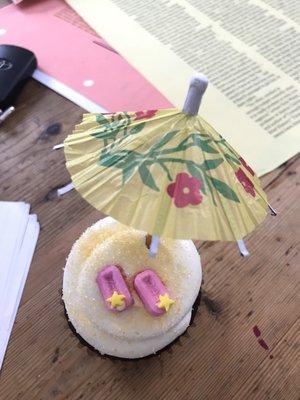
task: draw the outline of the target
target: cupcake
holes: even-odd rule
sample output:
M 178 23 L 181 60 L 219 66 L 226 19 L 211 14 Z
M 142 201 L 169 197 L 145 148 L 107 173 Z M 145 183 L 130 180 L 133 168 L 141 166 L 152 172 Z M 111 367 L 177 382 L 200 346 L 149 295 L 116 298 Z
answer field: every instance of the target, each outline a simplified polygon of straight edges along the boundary
M 69 320 L 78 334 L 89 344 L 102 354 L 130 359 L 144 357 L 155 353 L 171 343 L 186 330 L 190 323 L 193 305 L 199 293 L 202 276 L 200 258 L 192 241 L 184 240 L 161 239 L 159 252 L 155 258 L 149 257 L 145 233 L 123 225 L 108 216 L 86 230 L 74 245 L 68 257 L 64 271 L 63 284 L 63 299 Z

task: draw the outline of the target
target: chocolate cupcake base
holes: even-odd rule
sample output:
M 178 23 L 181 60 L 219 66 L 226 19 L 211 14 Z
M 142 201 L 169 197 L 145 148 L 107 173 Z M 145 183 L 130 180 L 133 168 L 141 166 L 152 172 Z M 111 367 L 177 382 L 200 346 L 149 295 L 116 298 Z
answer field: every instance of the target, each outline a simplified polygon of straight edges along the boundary
M 64 314 L 69 326 L 69 327 L 74 335 L 79 341 L 81 345 L 85 347 L 95 355 L 104 359 L 107 359 L 123 361 L 135 361 L 144 359 L 148 359 L 159 355 L 166 351 L 170 350 L 170 349 L 174 344 L 179 343 L 181 337 L 186 335 L 188 329 L 194 325 L 194 320 L 201 302 L 201 298 L 202 294 L 200 289 L 197 297 L 193 305 L 192 310 L 190 323 L 186 330 L 180 335 L 166 346 L 154 353 L 143 357 L 135 358 L 126 358 L 114 356 L 106 354 L 102 354 L 91 345 L 77 333 L 73 325 L 69 319 L 67 313 L 65 305 L 62 299 L 62 302 L 64 306 Z
M 183 334 L 191 323 L 193 305 L 200 289 L 202 276 L 201 261 L 194 243 L 190 240 L 161 239 L 159 252 L 155 258 L 149 258 L 148 249 L 145 243 L 145 233 L 122 225 L 108 217 L 88 228 L 74 244 L 68 257 L 64 271 L 63 284 L 63 298 L 69 319 L 79 335 L 101 354 L 108 354 L 119 358 L 138 359 L 163 349 Z M 125 302 L 124 313 L 112 308 L 123 307 Z M 150 288 L 155 287 L 155 292 Z

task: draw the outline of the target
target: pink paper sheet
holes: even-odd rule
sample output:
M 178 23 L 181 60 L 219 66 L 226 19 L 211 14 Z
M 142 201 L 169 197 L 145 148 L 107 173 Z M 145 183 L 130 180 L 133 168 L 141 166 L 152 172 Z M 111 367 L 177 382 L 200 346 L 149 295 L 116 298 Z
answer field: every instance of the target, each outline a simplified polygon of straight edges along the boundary
M 152 108 L 168 108 L 173 105 L 141 75 L 132 67 L 101 38 L 62 0 L 49 0 L 37 1 L 29 0 L 16 6 L 12 4 L 0 10 L 0 44 L 15 44 L 32 50 L 37 56 L 39 69 L 43 72 L 61 82 L 85 97 L 109 111 L 154 109 Z

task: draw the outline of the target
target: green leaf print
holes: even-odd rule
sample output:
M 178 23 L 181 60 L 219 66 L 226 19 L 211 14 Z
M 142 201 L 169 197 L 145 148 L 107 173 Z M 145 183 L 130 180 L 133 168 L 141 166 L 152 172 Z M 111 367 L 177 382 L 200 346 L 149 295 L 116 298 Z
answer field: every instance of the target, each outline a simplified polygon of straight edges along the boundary
M 216 190 L 220 193 L 226 198 L 236 202 L 239 202 L 239 200 L 236 194 L 226 183 L 219 180 L 215 178 L 211 177 L 209 177 L 210 180 Z
M 115 154 L 107 153 L 103 153 L 99 161 L 100 165 L 103 166 L 107 167 L 111 167 L 113 166 L 118 167 L 120 163 L 121 162 L 126 158 L 127 154 L 125 153 L 113 153 Z
M 144 184 L 150 188 L 156 191 L 159 191 L 159 188 L 157 187 L 155 182 L 148 168 L 145 164 L 141 164 L 138 169 L 140 176 Z
M 206 170 L 211 170 L 216 168 L 224 161 L 223 158 L 217 158 L 219 159 L 206 160 L 203 162 L 203 166 L 205 169 Z
M 205 184 L 203 174 L 201 168 L 201 167 L 194 163 L 190 162 L 188 163 L 187 164 L 187 168 L 189 172 L 192 176 L 196 178 L 202 182 L 202 185 L 201 190 L 203 194 L 206 194 Z
M 109 121 L 101 114 L 97 114 L 96 116 L 96 120 L 99 125 L 108 125 L 109 123 Z
M 142 131 L 146 123 L 144 122 L 145 123 L 140 123 L 132 128 L 129 133 L 132 134 L 137 134 L 141 131 Z
M 157 150 L 161 148 L 174 138 L 174 136 L 180 131 L 176 130 L 175 131 L 171 131 L 167 133 L 156 143 L 152 146 L 150 152 Z
M 210 140 L 205 140 L 201 139 L 200 135 L 196 134 L 193 134 L 193 138 L 194 144 L 198 146 L 201 150 L 205 152 L 214 154 L 219 152 L 214 148 L 208 143 L 212 141 Z
M 225 154 L 226 159 L 229 161 L 231 161 L 238 165 L 242 164 L 241 163 L 237 158 L 232 156 L 233 155 L 227 154 Z

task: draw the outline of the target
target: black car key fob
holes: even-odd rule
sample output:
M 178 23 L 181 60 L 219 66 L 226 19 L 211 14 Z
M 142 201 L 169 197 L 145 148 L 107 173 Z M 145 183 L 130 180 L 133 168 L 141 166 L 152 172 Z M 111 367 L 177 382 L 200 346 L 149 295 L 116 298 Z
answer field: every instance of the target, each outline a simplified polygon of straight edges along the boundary
M 29 50 L 13 45 L 2 45 L 0 47 L 0 124 L 14 109 L 13 104 L 27 80 L 33 73 L 37 66 L 37 60 L 34 54 Z

